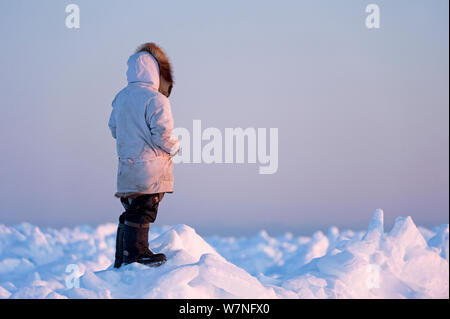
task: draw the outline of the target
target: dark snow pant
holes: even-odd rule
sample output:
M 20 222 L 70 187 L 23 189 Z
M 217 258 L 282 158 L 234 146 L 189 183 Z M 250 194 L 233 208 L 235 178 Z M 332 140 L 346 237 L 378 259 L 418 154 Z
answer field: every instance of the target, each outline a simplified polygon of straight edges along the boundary
M 161 201 L 164 196 L 164 193 L 156 193 L 154 194 L 148 194 L 139 196 L 133 199 L 129 198 L 122 198 L 120 199 L 125 211 L 119 218 L 119 221 L 122 225 L 125 221 L 140 224 L 144 224 L 153 223 L 156 219 L 158 211 L 159 202 Z

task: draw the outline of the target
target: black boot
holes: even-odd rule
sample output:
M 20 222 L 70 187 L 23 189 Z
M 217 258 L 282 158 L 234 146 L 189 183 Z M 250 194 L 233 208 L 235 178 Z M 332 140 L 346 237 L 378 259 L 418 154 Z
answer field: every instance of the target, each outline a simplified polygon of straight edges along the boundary
M 120 268 L 123 262 L 123 233 L 124 224 L 120 221 L 119 224 L 117 231 L 116 240 L 116 246 L 115 257 L 114 268 Z
M 135 262 L 150 266 L 158 266 L 162 264 L 166 261 L 166 256 L 161 253 L 156 254 L 151 251 L 148 246 L 148 239 L 149 223 L 137 223 L 125 220 L 123 227 L 123 264 L 129 264 Z

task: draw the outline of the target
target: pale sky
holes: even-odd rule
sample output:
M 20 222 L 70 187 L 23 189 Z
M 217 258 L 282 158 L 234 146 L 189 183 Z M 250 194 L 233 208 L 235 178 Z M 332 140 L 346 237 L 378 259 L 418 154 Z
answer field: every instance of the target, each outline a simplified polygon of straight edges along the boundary
M 115 222 L 122 211 L 119 201 L 114 198 L 117 161 L 114 142 L 107 127 L 113 96 L 126 85 L 126 60 L 140 43 L 153 41 L 163 46 L 173 63 L 176 82 L 171 99 L 176 126 L 192 129 L 193 120 L 200 119 L 204 128 L 279 128 L 278 172 L 272 175 L 259 175 L 257 164 L 176 164 L 175 169 L 175 191 L 161 202 L 157 225 L 187 223 L 203 234 L 249 235 L 264 227 L 270 235 L 290 231 L 296 234 L 306 234 L 335 225 L 341 228 L 365 229 L 376 207 L 384 209 L 387 231 L 397 216 L 411 216 L 417 224 L 429 227 L 449 222 L 449 33 L 448 0 L 370 1 L 380 6 L 381 29 L 366 29 L 365 22 L 367 1 L 169 1 L 46 1 L 0 0 L 0 6 L 0 93 L 1 101 L 0 134 L 1 155 L 0 176 L 0 223 L 13 224 L 25 221 L 42 226 L 56 227 Z M 65 5 L 77 3 L 81 11 L 80 29 L 66 29 Z

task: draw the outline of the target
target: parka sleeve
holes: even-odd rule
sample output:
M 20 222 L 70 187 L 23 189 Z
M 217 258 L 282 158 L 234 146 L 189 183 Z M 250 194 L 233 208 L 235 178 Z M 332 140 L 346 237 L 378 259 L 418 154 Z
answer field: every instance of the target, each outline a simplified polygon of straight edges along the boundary
M 156 110 L 150 114 L 147 112 L 146 120 L 149 127 L 153 143 L 167 153 L 173 156 L 179 151 L 180 145 L 178 138 L 173 135 L 173 128 L 174 124 L 169 100 L 165 97 L 161 95 L 154 98 L 150 101 L 151 105 L 150 109 Z
M 113 104 L 113 109 L 112 109 L 108 124 L 110 130 L 113 138 L 116 139 L 116 123 L 115 116 L 114 99 Z

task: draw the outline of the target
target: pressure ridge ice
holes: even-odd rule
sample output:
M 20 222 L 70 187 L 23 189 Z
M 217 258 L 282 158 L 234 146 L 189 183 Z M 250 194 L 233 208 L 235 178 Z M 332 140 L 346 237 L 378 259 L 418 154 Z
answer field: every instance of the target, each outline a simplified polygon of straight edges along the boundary
M 204 239 L 192 228 L 186 225 L 153 227 L 150 236 L 150 248 L 166 254 L 169 261 L 160 267 L 151 268 L 137 264 L 127 265 L 118 270 L 111 267 L 114 256 L 116 224 L 101 225 L 95 228 L 82 226 L 71 229 L 44 229 L 25 223 L 15 226 L 0 225 L 0 298 L 7 298 L 449 298 L 449 224 L 431 229 L 416 226 L 410 217 L 398 217 L 389 233 L 384 231 L 382 210 L 376 210 L 367 231 L 342 231 L 332 226 L 325 235 L 322 231 L 315 232 L 312 237 L 296 237 L 289 233 L 276 237 L 270 237 L 265 230 L 250 238 L 241 238 L 213 236 Z

